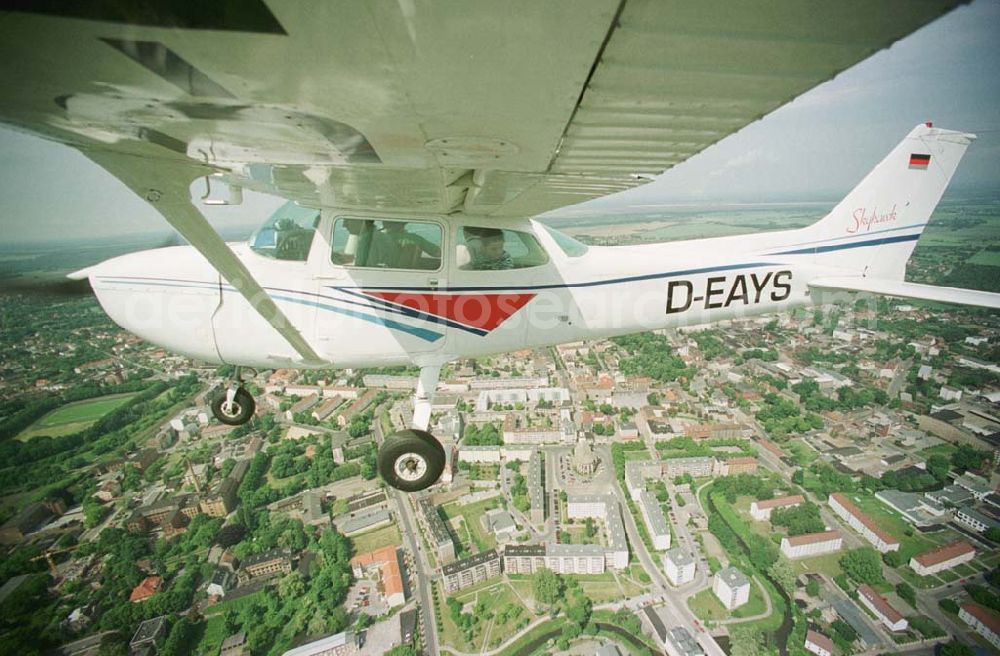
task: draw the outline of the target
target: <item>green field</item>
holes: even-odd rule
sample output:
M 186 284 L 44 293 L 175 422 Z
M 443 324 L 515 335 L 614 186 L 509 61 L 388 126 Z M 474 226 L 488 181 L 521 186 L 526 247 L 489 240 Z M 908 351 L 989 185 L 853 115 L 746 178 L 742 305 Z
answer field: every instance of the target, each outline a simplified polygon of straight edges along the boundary
M 349 538 L 356 554 L 364 554 L 387 546 L 400 545 L 402 541 L 400 533 L 396 525 L 392 524 L 375 530 L 353 536 Z
M 845 551 L 841 551 L 810 558 L 792 560 L 791 562 L 796 574 L 814 572 L 822 574 L 831 580 L 842 572 L 839 562 Z
M 975 254 L 975 255 L 967 260 L 968 263 L 973 264 L 987 266 L 1000 266 L 1000 251 L 984 249 Z
M 17 439 L 23 441 L 39 436 L 56 437 L 75 433 L 88 427 L 105 415 L 119 407 L 133 397 L 137 393 L 125 393 L 112 395 L 70 403 L 53 410 L 40 418 L 18 435 Z
M 483 649 L 491 649 L 496 647 L 530 622 L 532 618 L 522 604 L 510 585 L 505 582 L 495 580 L 485 585 L 462 591 L 453 596 L 462 605 L 471 604 L 478 607 L 477 621 L 469 633 L 465 633 L 453 622 L 450 610 L 443 604 L 439 608 L 441 623 L 444 629 L 441 633 L 442 643 L 452 646 L 462 651 L 473 651 L 478 652 Z
M 483 529 L 480 520 L 486 511 L 499 506 L 499 497 L 493 497 L 488 499 L 467 505 L 460 505 L 456 502 L 449 503 L 441 507 L 442 511 L 449 521 L 459 516 L 463 517 L 462 526 L 453 529 L 465 548 L 470 554 L 491 549 L 496 547 L 496 540 L 494 536 Z

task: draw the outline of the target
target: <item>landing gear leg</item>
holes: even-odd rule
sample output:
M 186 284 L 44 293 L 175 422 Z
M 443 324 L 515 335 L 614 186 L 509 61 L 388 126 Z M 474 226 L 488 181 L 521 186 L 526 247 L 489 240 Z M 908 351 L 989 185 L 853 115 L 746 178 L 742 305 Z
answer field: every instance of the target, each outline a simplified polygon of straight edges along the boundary
M 440 372 L 440 365 L 422 366 L 414 399 L 414 412 L 411 428 L 388 435 L 378 452 L 378 467 L 381 477 L 391 486 L 402 491 L 411 492 L 422 490 L 434 484 L 444 470 L 446 455 L 441 443 L 427 431 L 430 419 L 432 402 Z
M 235 426 L 244 424 L 252 418 L 255 410 L 255 402 L 252 395 L 244 388 L 242 381 L 242 367 L 237 367 L 234 381 L 230 382 L 224 393 L 215 397 L 211 403 L 212 414 L 222 423 Z

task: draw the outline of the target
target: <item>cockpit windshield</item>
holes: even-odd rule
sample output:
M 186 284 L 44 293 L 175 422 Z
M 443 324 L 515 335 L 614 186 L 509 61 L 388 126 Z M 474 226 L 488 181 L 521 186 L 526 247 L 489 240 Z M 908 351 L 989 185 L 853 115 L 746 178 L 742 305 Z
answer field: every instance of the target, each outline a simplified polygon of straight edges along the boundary
M 301 206 L 290 200 L 277 210 L 250 238 L 250 246 L 253 251 L 261 255 L 280 260 L 303 261 L 307 259 L 313 238 L 320 219 L 320 210 Z

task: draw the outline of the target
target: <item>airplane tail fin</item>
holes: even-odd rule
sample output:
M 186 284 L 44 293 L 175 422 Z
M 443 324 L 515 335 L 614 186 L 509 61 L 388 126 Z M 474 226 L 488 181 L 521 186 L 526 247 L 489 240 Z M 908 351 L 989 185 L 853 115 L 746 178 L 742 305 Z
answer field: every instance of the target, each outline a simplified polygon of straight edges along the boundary
M 784 254 L 814 254 L 817 261 L 843 269 L 844 275 L 903 281 L 907 261 L 967 148 L 975 140 L 975 135 L 932 127 L 930 123 L 915 127 L 826 217 L 799 233 L 807 236 L 807 241 Z

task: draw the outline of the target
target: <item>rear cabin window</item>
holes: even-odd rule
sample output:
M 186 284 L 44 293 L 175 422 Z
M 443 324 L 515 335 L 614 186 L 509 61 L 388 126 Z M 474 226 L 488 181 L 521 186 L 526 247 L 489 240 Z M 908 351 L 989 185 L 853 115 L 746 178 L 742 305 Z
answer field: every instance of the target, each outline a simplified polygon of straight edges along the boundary
M 439 224 L 417 221 L 338 218 L 335 223 L 332 238 L 331 261 L 336 265 L 357 267 L 414 270 L 438 270 L 441 265 L 442 230 Z

